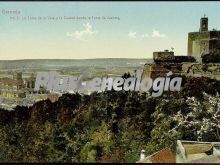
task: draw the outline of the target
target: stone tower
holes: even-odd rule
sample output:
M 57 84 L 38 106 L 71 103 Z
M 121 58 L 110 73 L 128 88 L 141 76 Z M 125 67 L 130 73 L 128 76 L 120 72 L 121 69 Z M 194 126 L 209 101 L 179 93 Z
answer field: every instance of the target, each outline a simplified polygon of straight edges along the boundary
M 220 31 L 215 30 L 209 31 L 208 28 L 208 18 L 206 17 L 202 17 L 200 20 L 200 27 L 199 32 L 192 32 L 188 33 L 188 54 L 189 56 L 193 56 L 195 58 L 197 62 L 201 63 L 202 61 L 201 57 L 203 54 L 207 54 L 214 50 L 219 49 L 220 49 Z
M 208 18 L 204 16 L 204 18 L 203 16 L 200 20 L 200 32 L 204 32 L 208 31 Z

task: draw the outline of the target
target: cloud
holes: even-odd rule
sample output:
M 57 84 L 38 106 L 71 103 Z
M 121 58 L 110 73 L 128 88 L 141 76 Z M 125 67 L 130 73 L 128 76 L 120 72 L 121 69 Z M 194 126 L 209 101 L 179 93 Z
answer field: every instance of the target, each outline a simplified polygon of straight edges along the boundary
M 72 37 L 79 40 L 84 41 L 88 41 L 84 38 L 95 34 L 95 31 L 93 31 L 93 27 L 88 23 L 87 24 L 83 24 L 84 29 L 80 31 L 76 31 L 71 33 L 69 32 L 68 32 L 65 34 L 69 37 Z
M 129 38 L 136 38 L 136 34 L 138 33 L 135 32 L 129 32 L 128 35 Z
M 165 34 L 161 34 L 159 31 L 155 30 L 153 30 L 151 37 L 156 38 L 163 38 L 167 36 Z
M 150 33 L 146 33 L 138 35 L 138 33 L 136 32 L 129 32 L 128 35 L 129 38 L 134 38 L 132 39 L 137 38 L 163 38 L 168 37 L 164 34 L 161 34 L 158 30 L 154 30 L 153 28 L 152 33 L 148 34 Z

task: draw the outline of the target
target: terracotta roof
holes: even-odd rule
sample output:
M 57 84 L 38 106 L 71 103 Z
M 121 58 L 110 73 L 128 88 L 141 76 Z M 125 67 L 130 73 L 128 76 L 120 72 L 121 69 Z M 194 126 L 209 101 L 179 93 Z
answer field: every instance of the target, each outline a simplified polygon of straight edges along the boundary
M 136 163 L 175 163 L 176 161 L 175 155 L 173 153 L 169 148 L 164 148 L 166 149 L 163 149 L 147 157 L 142 160 L 141 160 Z
M 48 95 L 48 99 L 52 102 L 54 102 L 58 101 L 59 97 L 59 95 L 57 94 L 52 93 Z
M 23 85 L 23 80 L 15 80 L 8 78 L 1 78 L 0 81 L 1 84 L 16 85 Z

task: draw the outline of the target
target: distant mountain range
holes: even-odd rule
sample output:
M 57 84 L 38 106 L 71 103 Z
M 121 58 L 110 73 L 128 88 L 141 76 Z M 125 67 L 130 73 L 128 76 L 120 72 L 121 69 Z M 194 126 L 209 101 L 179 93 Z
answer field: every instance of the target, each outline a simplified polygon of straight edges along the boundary
M 142 66 L 146 63 L 151 63 L 154 61 L 151 59 L 139 59 L 119 58 L 109 58 L 103 59 L 105 58 L 101 59 L 35 59 L 15 60 L 0 60 L 0 69 L 43 69 L 41 68 L 48 69 L 57 69 L 73 67 L 92 67 L 99 68 L 126 67 L 138 67 Z

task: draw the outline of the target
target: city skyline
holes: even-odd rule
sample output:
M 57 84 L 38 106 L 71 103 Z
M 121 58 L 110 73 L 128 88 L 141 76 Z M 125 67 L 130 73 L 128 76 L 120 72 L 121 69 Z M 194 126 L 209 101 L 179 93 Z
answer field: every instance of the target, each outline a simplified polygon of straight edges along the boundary
M 187 40 L 188 32 L 199 31 L 200 18 L 205 14 L 209 19 L 209 29 L 218 29 L 220 25 L 218 21 L 220 12 L 220 2 L 0 2 L 0 48 L 1 60 L 30 59 L 81 59 L 104 58 L 152 58 L 153 51 L 162 51 L 173 47 L 176 55 L 187 55 Z M 15 11 L 19 11 L 19 14 L 9 14 L 5 11 Z M 73 20 L 72 18 L 77 16 L 82 18 Z M 14 19 L 19 15 L 19 20 Z M 41 17 L 41 20 L 33 19 Z M 43 16 L 47 19 L 42 20 Z

